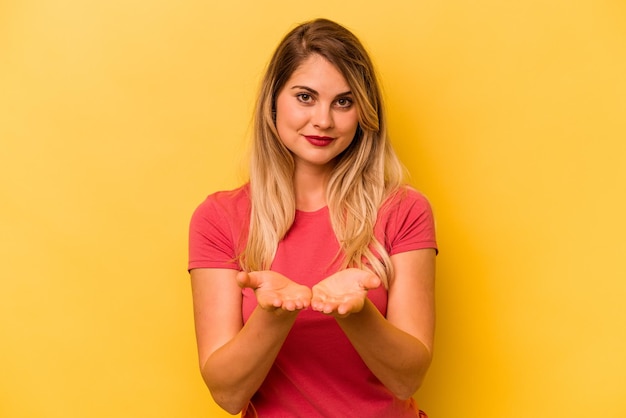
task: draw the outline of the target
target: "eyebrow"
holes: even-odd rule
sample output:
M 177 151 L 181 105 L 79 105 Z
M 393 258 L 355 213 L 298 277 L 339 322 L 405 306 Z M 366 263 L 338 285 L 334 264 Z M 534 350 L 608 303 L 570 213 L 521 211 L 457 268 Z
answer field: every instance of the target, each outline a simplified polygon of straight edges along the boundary
M 296 89 L 302 89 L 307 91 L 315 95 L 319 95 L 319 93 L 315 90 L 309 87 L 305 86 L 296 85 L 291 87 L 291 90 Z M 348 90 L 348 91 L 341 93 L 338 94 L 334 97 L 340 97 L 352 95 L 352 91 Z

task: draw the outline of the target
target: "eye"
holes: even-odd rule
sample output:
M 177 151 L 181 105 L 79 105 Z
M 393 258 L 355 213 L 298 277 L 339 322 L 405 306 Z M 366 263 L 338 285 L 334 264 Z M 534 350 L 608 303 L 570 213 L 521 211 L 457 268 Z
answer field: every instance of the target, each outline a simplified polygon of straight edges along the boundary
M 351 107 L 353 103 L 352 99 L 348 98 L 340 98 L 336 100 L 336 105 L 341 108 L 349 108 Z
M 304 103 L 308 103 L 312 102 L 312 97 L 310 94 L 306 93 L 298 93 L 296 96 L 300 102 Z

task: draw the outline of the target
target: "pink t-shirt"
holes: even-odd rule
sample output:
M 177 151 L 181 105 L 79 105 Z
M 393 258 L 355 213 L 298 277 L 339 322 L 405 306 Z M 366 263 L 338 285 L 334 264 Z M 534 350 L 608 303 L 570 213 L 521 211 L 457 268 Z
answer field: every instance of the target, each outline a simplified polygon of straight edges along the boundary
M 395 397 L 369 370 L 338 325 L 332 317 L 310 310 L 304 310 L 299 315 L 264 382 L 251 400 L 251 404 L 243 417 L 253 417 L 255 410 L 259 417 L 348 417 L 373 418 L 390 417 L 397 418 L 418 416 L 418 410 L 413 399 L 401 400 Z M 188 268 L 223 268 L 240 269 L 235 257 L 245 245 L 250 209 L 249 190 L 247 185 L 232 191 L 219 192 L 209 196 L 197 209 L 192 218 L 190 232 L 190 255 Z M 311 287 L 340 268 L 340 260 L 335 259 L 340 246 L 333 232 L 327 206 L 315 212 L 297 211 L 293 225 L 279 245 L 271 269 L 297 282 Z M 426 199 L 413 189 L 404 188 L 388 200 L 380 211 L 375 227 L 375 235 L 390 255 L 418 249 L 437 248 L 432 211 Z M 387 291 L 382 287 L 369 292 L 368 297 L 384 316 L 387 308 Z M 254 291 L 244 288 L 242 311 L 245 322 L 256 306 Z

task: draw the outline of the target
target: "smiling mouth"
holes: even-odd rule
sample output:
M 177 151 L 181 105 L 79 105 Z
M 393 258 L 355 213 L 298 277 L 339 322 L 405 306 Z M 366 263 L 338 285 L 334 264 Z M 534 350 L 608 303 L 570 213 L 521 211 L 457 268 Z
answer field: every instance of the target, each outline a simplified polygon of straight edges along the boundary
M 313 145 L 318 146 L 325 146 L 330 144 L 334 139 L 335 138 L 324 136 L 313 136 L 306 135 L 304 136 L 307 141 Z

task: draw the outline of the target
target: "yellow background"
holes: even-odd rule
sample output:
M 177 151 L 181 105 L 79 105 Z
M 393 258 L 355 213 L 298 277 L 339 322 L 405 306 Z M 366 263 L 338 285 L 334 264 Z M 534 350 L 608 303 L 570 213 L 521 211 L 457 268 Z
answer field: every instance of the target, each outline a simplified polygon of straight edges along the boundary
M 436 212 L 441 253 L 438 260 L 438 337 L 433 368 L 417 398 L 432 418 L 626 417 L 626 4 L 623 0 L 409 1 L 320 0 L 309 4 L 295 1 L 106 0 L 5 0 L 0 3 L 0 414 L 1 418 L 226 417 L 211 401 L 197 370 L 186 259 L 187 224 L 192 210 L 209 192 L 238 185 L 245 178 L 244 159 L 251 109 L 260 74 L 276 43 L 295 23 L 324 15 L 351 27 L 369 49 L 383 77 L 394 143 L 413 176 L 411 182 L 430 198 Z

